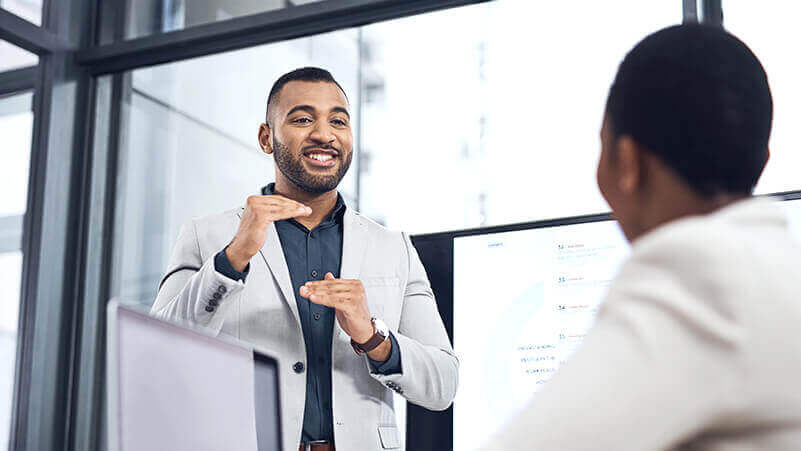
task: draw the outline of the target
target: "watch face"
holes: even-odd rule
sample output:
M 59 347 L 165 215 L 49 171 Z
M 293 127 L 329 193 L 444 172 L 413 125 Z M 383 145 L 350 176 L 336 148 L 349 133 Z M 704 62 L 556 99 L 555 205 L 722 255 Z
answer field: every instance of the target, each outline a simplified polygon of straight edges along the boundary
M 389 331 L 387 326 L 383 321 L 379 319 L 374 317 L 372 321 L 375 327 L 376 332 L 385 337 L 389 336 Z

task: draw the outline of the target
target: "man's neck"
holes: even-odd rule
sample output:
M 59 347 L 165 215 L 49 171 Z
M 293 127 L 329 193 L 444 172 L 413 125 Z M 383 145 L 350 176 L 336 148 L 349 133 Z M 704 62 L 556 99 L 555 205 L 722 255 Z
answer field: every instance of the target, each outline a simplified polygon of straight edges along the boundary
M 294 218 L 308 229 L 311 230 L 325 220 L 332 212 L 337 202 L 338 195 L 336 189 L 320 194 L 307 192 L 288 181 L 282 180 L 276 180 L 274 188 L 274 193 L 304 204 L 312 209 L 312 213 L 310 216 Z

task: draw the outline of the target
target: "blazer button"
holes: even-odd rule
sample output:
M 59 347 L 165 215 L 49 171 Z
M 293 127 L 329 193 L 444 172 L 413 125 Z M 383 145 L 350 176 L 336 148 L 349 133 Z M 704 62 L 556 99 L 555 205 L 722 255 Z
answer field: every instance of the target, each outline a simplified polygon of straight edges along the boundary
M 208 304 L 205 308 L 205 311 L 210 313 L 214 311 L 216 309 Z
M 305 368 L 305 365 L 301 362 L 296 362 L 293 366 L 293 368 L 294 372 L 299 374 L 303 372 Z

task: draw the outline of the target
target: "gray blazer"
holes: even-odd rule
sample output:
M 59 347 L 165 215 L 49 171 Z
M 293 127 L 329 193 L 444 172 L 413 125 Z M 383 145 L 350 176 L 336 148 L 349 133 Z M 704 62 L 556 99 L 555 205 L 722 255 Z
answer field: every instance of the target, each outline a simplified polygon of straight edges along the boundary
M 365 286 L 371 314 L 384 320 L 395 336 L 401 353 L 402 373 L 386 376 L 372 373 L 365 356 L 358 356 L 352 349 L 349 337 L 336 322 L 333 334 L 332 365 L 332 395 L 335 442 L 339 450 L 375 450 L 400 448 L 401 442 L 394 413 L 392 389 L 412 403 L 434 410 L 444 410 L 451 404 L 457 388 L 459 363 L 450 344 L 423 266 L 407 235 L 390 231 L 348 208 L 345 213 L 341 278 L 361 280 Z M 183 226 L 170 260 L 166 275 L 151 312 L 160 318 L 189 323 L 251 343 L 272 353 L 280 362 L 282 421 L 285 450 L 296 450 L 300 440 L 305 400 L 306 374 L 293 372 L 293 364 L 307 360 L 295 296 L 277 232 L 272 223 L 268 229 L 265 245 L 252 260 L 246 283 L 231 280 L 214 270 L 214 256 L 235 236 L 243 209 L 239 208 L 193 220 Z M 209 309 L 209 300 L 219 298 L 219 307 Z

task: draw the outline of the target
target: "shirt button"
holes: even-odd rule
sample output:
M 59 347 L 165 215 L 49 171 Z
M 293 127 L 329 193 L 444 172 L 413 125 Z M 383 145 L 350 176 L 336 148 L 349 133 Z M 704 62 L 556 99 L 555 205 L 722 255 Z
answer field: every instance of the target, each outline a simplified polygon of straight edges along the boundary
M 301 362 L 296 362 L 293 366 L 293 370 L 298 374 L 302 373 L 304 371 L 305 367 L 305 365 Z
M 314 271 L 312 271 L 311 274 L 312 277 L 317 277 L 318 274 L 316 270 Z
M 317 320 L 321 319 L 320 318 L 320 314 L 319 313 L 315 313 L 314 315 L 314 319 Z

